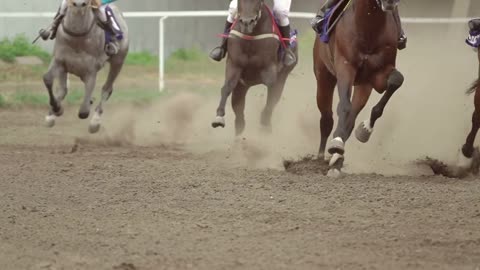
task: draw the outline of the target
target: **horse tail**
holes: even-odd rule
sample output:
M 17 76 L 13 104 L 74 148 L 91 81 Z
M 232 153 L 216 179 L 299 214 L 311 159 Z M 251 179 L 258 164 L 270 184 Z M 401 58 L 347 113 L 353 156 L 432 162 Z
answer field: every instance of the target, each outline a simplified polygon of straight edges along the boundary
M 466 92 L 468 96 L 469 95 L 472 94 L 476 92 L 476 90 L 480 88 L 480 78 L 478 79 L 468 88 Z

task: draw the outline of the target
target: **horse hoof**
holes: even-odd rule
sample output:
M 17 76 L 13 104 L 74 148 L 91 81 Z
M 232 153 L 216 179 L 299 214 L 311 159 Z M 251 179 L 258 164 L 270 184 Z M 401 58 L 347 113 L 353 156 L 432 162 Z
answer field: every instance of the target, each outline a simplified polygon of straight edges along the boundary
M 89 112 L 80 112 L 78 115 L 79 118 L 85 120 L 83 119 L 88 119 L 89 115 Z
M 220 127 L 225 128 L 225 121 L 224 117 L 217 116 L 213 122 L 212 121 L 212 126 L 213 128 L 217 128 Z
M 339 169 L 333 168 L 329 170 L 327 174 L 327 177 L 334 178 L 339 178 L 343 175 L 341 171 Z
M 53 115 L 47 115 L 45 118 L 45 122 L 47 127 L 50 128 L 54 127 L 55 126 L 56 116 L 52 114 Z
M 329 153 L 333 155 L 333 154 L 337 153 L 341 155 L 343 155 L 345 151 L 345 145 L 343 141 L 340 137 L 339 137 L 332 139 L 330 146 L 328 150 Z
M 344 156 L 341 154 L 336 153 L 332 155 L 329 162 L 329 166 L 332 167 L 338 167 L 336 168 L 341 169 L 343 166 Z
M 373 130 L 370 126 L 370 122 L 368 121 L 364 121 L 358 126 L 355 132 L 355 135 L 358 141 L 364 143 L 368 142 L 373 131 Z
M 460 152 L 457 163 L 457 167 L 463 169 L 467 169 L 471 168 L 471 167 L 473 163 L 473 157 L 471 158 L 466 157 L 461 150 Z
M 100 129 L 101 125 L 99 124 L 90 124 L 89 127 L 89 132 L 90 134 L 94 134 L 98 132 Z

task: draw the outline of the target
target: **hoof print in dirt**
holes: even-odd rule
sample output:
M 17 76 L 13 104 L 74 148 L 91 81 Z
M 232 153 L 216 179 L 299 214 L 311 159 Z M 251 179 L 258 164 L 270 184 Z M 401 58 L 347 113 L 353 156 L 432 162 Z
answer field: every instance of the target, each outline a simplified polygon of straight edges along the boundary
M 297 160 L 284 160 L 283 163 L 285 170 L 290 173 L 299 175 L 318 174 L 327 175 L 329 168 L 329 163 L 323 159 L 319 159 L 313 156 L 308 156 Z
M 123 263 L 121 264 L 113 267 L 113 270 L 137 270 L 137 269 L 133 264 L 129 263 Z

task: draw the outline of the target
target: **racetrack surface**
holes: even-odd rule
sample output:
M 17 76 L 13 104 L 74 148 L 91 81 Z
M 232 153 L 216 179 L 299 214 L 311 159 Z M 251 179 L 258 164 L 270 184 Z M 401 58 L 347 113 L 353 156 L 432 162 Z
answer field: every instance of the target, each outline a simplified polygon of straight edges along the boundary
M 131 104 L 107 104 L 103 128 L 97 136 L 87 134 L 87 123 L 76 119 L 77 106 L 67 106 L 64 117 L 58 119 L 56 127 L 47 130 L 42 121 L 48 107 L 0 109 L 0 269 L 113 269 L 122 270 L 147 269 L 480 269 L 480 181 L 474 177 L 461 180 L 433 176 L 430 170 L 414 162 L 428 155 L 453 163 L 469 127 L 473 101 L 462 93 L 477 72 L 473 54 L 465 49 L 452 56 L 438 57 L 450 44 L 439 48 L 434 37 L 420 37 L 433 41 L 424 45 L 415 44 L 415 33 L 409 32 L 413 44 L 399 60 L 399 66 L 406 78 L 405 86 L 393 98 L 368 144 L 362 145 L 353 138 L 347 143 L 345 178 L 331 179 L 308 167 L 296 174 L 284 172 L 283 159 L 294 159 L 316 154 L 319 142 L 318 125 L 319 115 L 315 105 L 315 91 L 310 62 L 306 59 L 289 80 L 284 97 L 275 113 L 273 134 L 264 133 L 258 123 L 266 92 L 259 88 L 252 90 L 247 99 L 247 132 L 239 138 L 233 137 L 233 116 L 230 109 L 227 113 L 227 127 L 218 131 L 210 128 L 215 112 L 217 97 L 187 92 L 149 103 Z M 358 120 L 364 120 L 379 95 L 375 95 Z M 220 89 L 220 78 L 211 85 L 212 89 Z

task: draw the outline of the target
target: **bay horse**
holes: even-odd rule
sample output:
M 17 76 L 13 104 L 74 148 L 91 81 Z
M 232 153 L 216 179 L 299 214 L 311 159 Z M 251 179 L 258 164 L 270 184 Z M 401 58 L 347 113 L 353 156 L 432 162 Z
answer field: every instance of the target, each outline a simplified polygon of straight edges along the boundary
M 110 5 L 109 10 L 116 20 L 123 32 L 123 38 L 119 43 L 119 52 L 112 56 L 107 56 L 104 49 L 107 40 L 105 30 L 98 24 L 92 8 L 92 0 L 69 0 L 69 6 L 63 21 L 58 30 L 54 46 L 53 56 L 48 70 L 43 79 L 49 95 L 50 110 L 45 120 L 48 127 L 53 127 L 57 118 L 63 114 L 64 110 L 61 103 L 65 98 L 68 92 L 67 85 L 67 74 L 74 74 L 82 80 L 85 86 L 85 92 L 84 99 L 80 107 L 78 115 L 81 120 L 89 118 L 92 102 L 92 95 L 96 85 L 97 74 L 108 61 L 110 67 L 107 80 L 102 89 L 101 99 L 89 124 L 89 133 L 95 133 L 99 131 L 103 112 L 103 105 L 112 95 L 114 83 L 120 73 L 129 49 L 128 31 L 126 22 L 120 10 L 114 5 Z M 59 83 L 59 92 L 56 96 L 53 91 L 53 85 L 56 78 Z
M 479 71 L 478 78 L 467 91 L 467 94 L 475 94 L 474 99 L 474 103 L 475 109 L 472 118 L 472 128 L 466 139 L 466 143 L 463 145 L 458 163 L 458 167 L 462 169 L 468 169 L 472 166 L 474 153 L 475 149 L 474 148 L 474 144 L 478 131 L 480 128 L 480 49 L 477 53 L 479 64 Z
M 225 81 L 221 91 L 221 96 L 215 119 L 212 123 L 212 128 L 225 127 L 225 108 L 228 97 L 232 94 L 232 105 L 235 116 L 235 131 L 237 136 L 242 134 L 246 126 L 244 112 L 246 94 L 250 87 L 261 84 L 267 86 L 268 90 L 266 105 L 261 115 L 261 125 L 270 130 L 272 114 L 282 95 L 287 78 L 297 63 L 287 67 L 283 64 L 281 52 L 282 46 L 286 46 L 270 9 L 262 0 L 238 0 L 238 19 L 231 29 L 227 43 L 228 52 L 225 75 Z M 298 60 L 298 50 L 296 46 L 293 50 Z
M 337 108 L 338 124 L 327 152 L 331 155 L 329 164 L 330 168 L 328 175 L 334 176 L 340 176 L 344 161 L 345 144 L 351 135 L 358 115 L 367 103 L 373 89 L 383 95 L 380 101 L 372 109 L 370 119 L 361 123 L 355 133 L 357 139 L 361 142 L 365 143 L 369 140 L 377 120 L 381 117 L 388 102 L 393 95 L 403 84 L 404 77 L 396 68 L 397 47 L 399 35 L 393 12 L 401 0 L 349 0 L 348 6 L 332 32 L 329 43 L 323 43 L 318 37 L 315 41 L 314 50 L 314 71 L 317 81 L 317 105 L 321 115 L 320 126 L 321 136 L 319 154 L 319 158 L 327 159 L 325 153 L 328 139 L 333 129 L 334 124 L 332 107 L 335 86 L 338 85 L 339 103 Z

